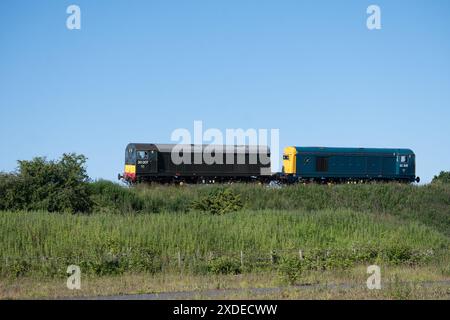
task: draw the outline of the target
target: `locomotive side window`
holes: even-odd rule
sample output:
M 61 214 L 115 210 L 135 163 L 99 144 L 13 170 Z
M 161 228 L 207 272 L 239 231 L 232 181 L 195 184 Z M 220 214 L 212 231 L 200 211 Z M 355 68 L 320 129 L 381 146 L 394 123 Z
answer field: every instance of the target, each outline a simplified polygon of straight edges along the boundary
M 148 154 L 148 160 L 151 161 L 156 161 L 157 157 L 157 153 L 156 152 L 152 150 L 152 152 L 151 150 Z

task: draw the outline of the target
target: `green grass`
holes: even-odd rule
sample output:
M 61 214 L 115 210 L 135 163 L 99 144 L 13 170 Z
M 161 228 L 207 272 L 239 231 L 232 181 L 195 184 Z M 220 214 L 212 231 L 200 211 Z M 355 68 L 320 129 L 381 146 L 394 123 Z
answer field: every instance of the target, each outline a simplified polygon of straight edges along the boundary
M 196 212 L 122 215 L 110 214 L 79 215 L 59 214 L 40 212 L 0 212 L 0 242 L 1 274 L 11 276 L 19 276 L 36 273 L 51 276 L 64 276 L 68 264 L 79 264 L 85 272 L 100 275 L 121 273 L 127 271 L 148 271 L 153 273 L 178 268 L 178 251 L 182 256 L 182 267 L 185 272 L 206 273 L 214 257 L 226 256 L 235 261 L 240 260 L 240 251 L 244 252 L 243 272 L 261 268 L 272 268 L 269 253 L 273 250 L 275 256 L 296 255 L 301 248 L 311 268 L 341 267 L 340 260 L 351 264 L 364 261 L 413 264 L 425 261 L 436 252 L 449 249 L 449 237 L 416 221 L 407 222 L 390 215 L 347 210 L 291 211 L 262 210 L 258 211 L 246 210 L 219 216 Z
M 314 285 L 299 288 L 285 285 L 280 279 L 277 272 L 268 270 L 237 275 L 231 274 L 225 274 L 213 275 L 209 274 L 161 273 L 150 275 L 146 273 L 126 273 L 119 275 L 109 275 L 101 277 L 82 274 L 81 290 L 69 290 L 66 286 L 66 279 L 55 278 L 42 280 L 35 277 L 25 277 L 10 279 L 1 279 L 0 284 L 0 299 L 54 298 L 69 297 L 88 297 L 131 294 L 185 292 L 192 292 L 189 298 L 196 299 L 252 299 L 256 298 L 263 299 L 450 299 L 450 287 L 443 281 L 450 280 L 449 276 L 443 276 L 437 264 L 428 264 L 424 266 L 395 266 L 382 268 L 382 290 L 368 290 L 365 286 L 367 278 L 367 265 L 360 265 L 346 270 L 312 271 L 303 273 L 296 285 Z M 257 294 L 251 292 L 250 288 L 278 288 L 277 293 Z M 209 295 L 206 290 L 223 290 L 221 295 Z M 346 288 L 334 288 L 330 284 L 345 284 Z M 236 289 L 230 292 L 222 289 Z M 176 299 L 174 295 L 166 297 Z
M 97 212 L 105 212 L 127 213 L 134 212 L 147 213 L 170 212 L 188 212 L 195 202 L 211 193 L 211 190 L 229 188 L 240 197 L 245 209 L 252 210 L 296 210 L 307 211 L 349 209 L 380 214 L 390 214 L 406 220 L 414 220 L 434 228 L 450 237 L 450 185 L 438 183 L 419 186 L 391 183 L 384 184 L 338 185 L 329 186 L 316 184 L 287 186 L 279 189 L 271 189 L 264 186 L 248 184 L 237 184 L 229 186 L 139 186 L 135 188 L 129 189 L 104 181 L 92 183 L 93 196 Z
M 75 214 L 36 212 L 0 212 L 0 276 L 14 277 L 32 275 L 64 277 L 67 266 L 71 264 L 80 265 L 85 273 L 97 275 L 120 274 L 127 272 L 144 272 L 157 273 L 172 271 L 199 274 L 228 272 L 243 273 L 263 269 L 289 273 L 301 252 L 304 258 L 299 267 L 306 270 L 344 269 L 359 263 L 380 263 L 418 265 L 443 256 L 448 258 L 450 243 L 450 186 L 439 183 L 421 186 L 399 184 L 327 185 L 297 185 L 274 189 L 264 186 L 249 184 L 202 186 L 140 186 L 130 189 L 105 181 L 99 181 L 89 185 L 96 211 L 90 214 Z M 235 212 L 222 211 L 226 207 Z

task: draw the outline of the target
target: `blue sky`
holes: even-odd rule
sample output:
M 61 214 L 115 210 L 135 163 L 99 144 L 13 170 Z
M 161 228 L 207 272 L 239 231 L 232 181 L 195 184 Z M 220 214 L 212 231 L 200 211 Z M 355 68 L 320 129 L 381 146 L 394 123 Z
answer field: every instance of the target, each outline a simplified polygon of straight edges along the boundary
M 44 1 L 1 0 L 0 5 L 0 171 L 14 171 L 17 159 L 30 159 L 35 156 L 59 157 L 64 152 L 82 153 L 88 157 L 88 171 L 91 177 L 113 179 L 123 170 L 124 150 L 128 142 L 170 142 L 170 135 L 175 128 L 193 129 L 193 120 L 202 120 L 205 128 L 280 128 L 280 145 L 317 146 L 400 147 L 413 149 L 417 156 L 417 174 L 427 181 L 440 170 L 450 170 L 450 2 L 446 0 L 422 1 L 273 1 L 226 0 L 214 1 L 104 1 L 100 0 Z M 366 27 L 366 8 L 371 4 L 380 5 L 382 29 L 369 31 Z M 71 3 L 81 7 L 81 30 L 68 30 L 66 9 Z

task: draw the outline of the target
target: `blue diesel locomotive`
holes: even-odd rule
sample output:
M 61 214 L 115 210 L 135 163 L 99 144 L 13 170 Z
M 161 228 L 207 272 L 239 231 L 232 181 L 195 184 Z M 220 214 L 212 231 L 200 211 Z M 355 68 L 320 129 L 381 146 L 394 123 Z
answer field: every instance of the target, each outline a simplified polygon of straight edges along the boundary
M 415 176 L 415 155 L 413 151 L 409 149 L 347 148 L 303 147 L 288 147 L 284 149 L 283 160 L 283 170 L 282 174 L 288 182 L 307 181 L 325 181 L 335 182 L 358 181 L 382 181 L 419 182 L 420 178 Z

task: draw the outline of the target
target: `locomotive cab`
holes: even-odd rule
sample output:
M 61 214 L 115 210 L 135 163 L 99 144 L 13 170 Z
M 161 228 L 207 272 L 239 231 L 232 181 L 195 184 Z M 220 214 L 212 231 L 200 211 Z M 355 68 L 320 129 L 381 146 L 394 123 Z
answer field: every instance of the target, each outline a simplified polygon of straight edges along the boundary
M 125 163 L 124 174 L 123 176 L 119 175 L 118 179 L 124 179 L 125 181 L 132 182 L 136 181 L 136 161 L 137 157 L 136 152 L 136 148 L 132 145 L 128 145 L 125 151 Z
M 157 173 L 158 168 L 157 163 L 157 157 L 158 159 L 157 151 L 153 148 L 148 148 L 150 147 L 143 148 L 138 145 L 133 144 L 129 144 L 126 149 L 125 154 L 125 163 L 124 174 L 123 176 L 119 175 L 119 179 L 123 179 L 128 182 L 136 182 L 137 176 L 142 175 Z
M 405 179 L 409 181 L 413 181 L 420 182 L 420 178 L 415 176 L 415 155 L 412 150 L 405 149 L 407 150 L 402 150 L 398 153 L 396 161 L 397 163 L 397 172 L 396 172 L 400 179 Z
M 143 175 L 152 173 L 156 173 L 158 172 L 157 161 L 157 151 L 155 150 L 137 150 L 136 153 L 137 157 L 136 158 L 136 170 L 138 174 L 142 174 Z

